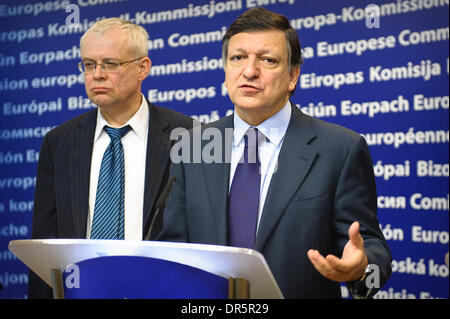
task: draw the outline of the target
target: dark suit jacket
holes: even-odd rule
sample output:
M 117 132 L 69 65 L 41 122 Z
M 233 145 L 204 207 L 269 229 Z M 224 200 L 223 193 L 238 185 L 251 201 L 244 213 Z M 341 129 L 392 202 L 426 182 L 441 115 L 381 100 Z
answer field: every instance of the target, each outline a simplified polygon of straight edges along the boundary
M 51 131 L 45 136 L 40 153 L 36 184 L 32 235 L 32 239 L 61 238 L 86 238 L 91 160 L 97 115 L 97 109 L 83 114 L 59 126 Z M 147 101 L 149 106 L 149 120 L 143 214 L 143 237 L 147 233 L 154 213 L 155 202 L 168 180 L 170 164 L 170 149 L 173 143 L 170 139 L 171 130 L 178 127 L 192 128 L 192 118 L 169 109 L 157 107 Z M 51 298 L 51 289 L 34 274 L 30 272 L 28 297 L 33 298 Z M 152 232 L 152 238 L 160 231 L 163 217 L 159 215 Z
M 328 280 L 317 272 L 307 257 L 307 251 L 312 248 L 318 250 L 325 256 L 331 253 L 340 257 L 344 246 L 348 240 L 348 228 L 353 221 L 359 221 L 369 263 L 379 264 L 382 285 L 391 274 L 391 256 L 379 226 L 377 218 L 377 199 L 372 162 L 366 142 L 361 136 L 351 130 L 316 119 L 304 114 L 292 105 L 292 115 L 278 159 L 278 168 L 271 181 L 263 209 L 256 240 L 255 249 L 263 254 L 285 298 L 337 298 L 341 296 L 339 283 Z M 228 143 L 222 142 L 223 163 L 188 163 L 172 164 L 171 173 L 177 180 L 166 205 L 163 230 L 156 240 L 176 241 L 222 245 L 228 245 L 228 221 L 229 157 L 225 158 L 226 154 L 231 154 L 231 138 Z M 224 135 L 225 129 L 234 127 L 232 115 L 202 128 L 217 128 Z M 211 141 L 202 141 L 203 146 Z

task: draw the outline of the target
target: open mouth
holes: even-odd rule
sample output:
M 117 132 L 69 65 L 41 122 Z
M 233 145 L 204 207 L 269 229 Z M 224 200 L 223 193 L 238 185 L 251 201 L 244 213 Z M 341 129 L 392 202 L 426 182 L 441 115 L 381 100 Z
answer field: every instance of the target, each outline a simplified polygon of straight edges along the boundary
M 253 93 L 261 91 L 262 89 L 256 86 L 248 84 L 244 84 L 239 86 L 240 89 L 247 93 Z

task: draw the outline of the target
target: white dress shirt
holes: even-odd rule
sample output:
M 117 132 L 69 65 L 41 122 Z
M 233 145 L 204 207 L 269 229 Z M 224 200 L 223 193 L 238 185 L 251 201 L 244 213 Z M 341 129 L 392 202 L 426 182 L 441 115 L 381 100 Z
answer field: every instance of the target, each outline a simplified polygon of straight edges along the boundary
M 289 100 L 282 109 L 271 117 L 255 127 L 267 137 L 261 140 L 258 147 L 258 152 L 261 168 L 260 196 L 258 214 L 258 228 L 266 197 L 273 173 L 276 172 L 279 152 L 282 146 L 285 134 L 289 124 L 292 112 Z M 230 191 L 237 164 L 243 155 L 245 143 L 243 137 L 249 128 L 253 127 L 241 119 L 235 111 L 234 116 L 234 125 L 232 151 L 230 170 L 230 180 L 229 189 Z
M 146 157 L 149 115 L 148 105 L 146 99 L 142 95 L 142 101 L 138 110 L 134 115 L 124 126 L 130 125 L 131 129 L 121 140 L 123 146 L 124 156 L 125 182 L 124 221 L 125 228 L 124 235 L 124 240 L 142 240 L 143 232 L 143 209 L 145 178 Z M 89 198 L 89 209 L 87 227 L 87 237 L 89 240 L 91 232 L 99 174 L 102 159 L 105 151 L 110 142 L 110 138 L 103 128 L 106 125 L 113 127 L 105 119 L 99 110 L 97 113 L 97 123 L 95 132 L 91 164 Z

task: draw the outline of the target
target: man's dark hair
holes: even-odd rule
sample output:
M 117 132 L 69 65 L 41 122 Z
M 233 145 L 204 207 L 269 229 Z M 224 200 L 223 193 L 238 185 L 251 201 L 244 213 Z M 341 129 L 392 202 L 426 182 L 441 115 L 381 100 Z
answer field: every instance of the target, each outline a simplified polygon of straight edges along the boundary
M 255 7 L 241 14 L 231 25 L 222 39 L 222 58 L 225 67 L 227 59 L 229 40 L 234 35 L 243 32 L 274 30 L 284 31 L 286 38 L 288 53 L 289 72 L 294 67 L 300 67 L 303 62 L 300 43 L 296 31 L 291 26 L 288 20 L 285 16 L 278 14 L 261 7 Z

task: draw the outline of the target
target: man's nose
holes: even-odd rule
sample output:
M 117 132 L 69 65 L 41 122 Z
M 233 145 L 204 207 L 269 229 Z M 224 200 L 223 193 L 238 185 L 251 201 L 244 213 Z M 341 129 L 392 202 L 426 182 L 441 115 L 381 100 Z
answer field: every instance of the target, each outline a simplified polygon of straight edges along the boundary
M 249 57 L 246 62 L 244 69 L 243 75 L 248 79 L 253 79 L 258 77 L 259 75 L 259 67 L 257 63 L 257 59 L 254 57 Z
M 100 79 L 105 78 L 106 74 L 106 73 L 103 68 L 102 64 L 96 64 L 96 66 L 94 72 L 94 78 L 96 79 Z

